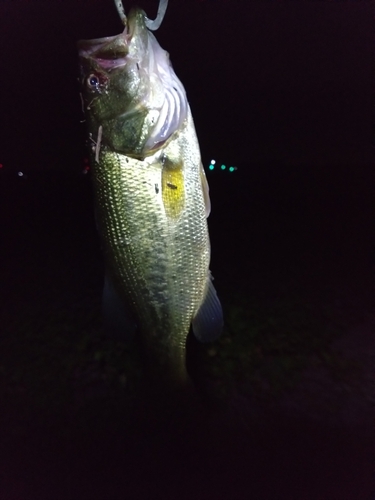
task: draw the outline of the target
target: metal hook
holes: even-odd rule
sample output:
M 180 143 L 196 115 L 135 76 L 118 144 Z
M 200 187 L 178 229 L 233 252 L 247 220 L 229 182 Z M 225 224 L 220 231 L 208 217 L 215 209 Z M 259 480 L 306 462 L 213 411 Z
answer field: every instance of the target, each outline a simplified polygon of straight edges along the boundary
M 146 17 L 145 20 L 146 27 L 150 30 L 153 31 L 157 30 L 160 26 L 164 18 L 168 3 L 168 0 L 160 0 L 157 15 L 154 21 Z M 119 15 L 122 22 L 125 26 L 127 22 L 127 18 L 123 7 L 122 0 L 114 0 L 115 5 Z

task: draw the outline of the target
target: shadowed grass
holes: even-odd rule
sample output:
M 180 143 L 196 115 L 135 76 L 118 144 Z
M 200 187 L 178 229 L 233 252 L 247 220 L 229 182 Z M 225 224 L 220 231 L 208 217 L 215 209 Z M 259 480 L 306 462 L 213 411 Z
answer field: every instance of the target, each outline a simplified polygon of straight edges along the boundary
M 74 299 L 50 306 L 46 316 L 45 305 L 33 304 L 18 317 L 4 318 L 7 328 L 2 341 L 2 358 L 0 367 L 2 374 L 2 393 L 6 400 L 21 399 L 31 406 L 50 411 L 67 409 L 82 410 L 86 407 L 110 405 L 110 401 L 120 401 L 126 406 L 132 404 L 142 373 L 142 363 L 137 342 L 127 343 L 107 339 L 102 330 L 100 315 L 100 294 L 91 290 L 89 299 L 80 302 Z M 222 336 L 217 342 L 207 345 L 196 343 L 191 361 L 198 378 L 208 380 L 213 389 L 213 397 L 224 402 L 234 388 L 245 395 L 262 400 L 277 397 L 283 390 L 293 387 L 299 379 L 303 369 L 314 364 L 320 364 L 328 368 L 335 378 L 349 380 L 357 368 L 333 352 L 330 347 L 332 340 L 342 333 L 344 328 L 329 310 L 319 310 L 305 298 L 286 293 L 282 298 L 269 300 L 265 297 L 232 296 L 224 302 L 225 328 Z
M 328 307 L 320 310 L 305 298 L 289 293 L 280 298 L 271 300 L 260 297 L 233 296 L 224 306 L 226 323 L 222 337 L 216 342 L 207 346 L 197 346 L 201 376 L 214 381 L 214 393 L 219 399 L 226 398 L 235 387 L 247 396 L 264 399 L 277 397 L 282 391 L 293 388 L 300 379 L 301 371 L 309 366 L 318 364 L 326 367 L 334 378 L 340 380 L 349 379 L 359 369 L 353 363 L 337 355 L 331 348 L 332 341 L 343 333 L 346 328 Z

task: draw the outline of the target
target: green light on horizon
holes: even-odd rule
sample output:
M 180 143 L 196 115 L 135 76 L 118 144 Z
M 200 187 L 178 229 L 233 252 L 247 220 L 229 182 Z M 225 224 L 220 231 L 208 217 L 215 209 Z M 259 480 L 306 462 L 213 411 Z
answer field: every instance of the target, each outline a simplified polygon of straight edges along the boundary
M 228 166 L 224 164 L 218 164 L 217 166 L 219 169 L 219 165 L 220 165 L 220 169 L 223 171 L 227 171 L 231 173 L 237 170 L 237 167 L 232 165 L 228 167 Z M 208 167 L 209 170 L 212 171 L 214 170 L 217 162 L 215 161 L 217 160 L 212 159 L 209 164 Z

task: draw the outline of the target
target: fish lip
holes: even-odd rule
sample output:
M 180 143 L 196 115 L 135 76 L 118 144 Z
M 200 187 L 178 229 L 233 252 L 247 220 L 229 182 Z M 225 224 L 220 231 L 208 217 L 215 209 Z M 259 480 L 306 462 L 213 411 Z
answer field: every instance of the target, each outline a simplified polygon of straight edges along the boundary
M 77 43 L 79 57 L 85 59 L 89 58 L 93 59 L 105 70 L 112 70 L 116 68 L 124 66 L 126 63 L 126 58 L 129 52 L 129 46 L 133 37 L 136 27 L 136 20 L 139 9 L 133 9 L 129 15 L 123 32 L 116 35 L 92 39 L 80 40 Z
M 103 69 L 110 70 L 126 65 L 126 57 L 128 53 L 129 37 L 127 32 L 127 28 L 125 28 L 124 32 L 114 36 L 100 38 L 88 40 L 80 40 L 77 45 L 78 47 L 79 57 L 83 59 L 94 59 Z M 110 49 L 115 43 L 118 47 L 118 49 L 114 54 Z

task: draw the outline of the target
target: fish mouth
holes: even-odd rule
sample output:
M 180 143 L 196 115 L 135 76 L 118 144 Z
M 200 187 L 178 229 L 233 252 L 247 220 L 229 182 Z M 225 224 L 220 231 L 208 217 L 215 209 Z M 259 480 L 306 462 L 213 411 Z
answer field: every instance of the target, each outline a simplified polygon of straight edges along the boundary
M 95 60 L 99 66 L 105 70 L 109 71 L 126 66 L 126 58 L 129 53 L 129 46 L 135 33 L 138 19 L 145 15 L 140 9 L 133 9 L 130 13 L 123 32 L 117 35 L 87 40 L 80 40 L 77 44 L 79 57 L 85 59 L 89 58 Z
M 116 68 L 124 66 L 126 63 L 126 57 L 129 51 L 127 37 L 124 29 L 124 33 L 111 37 L 107 37 L 90 40 L 83 40 L 78 42 L 79 56 L 83 58 L 93 58 L 103 69 L 111 71 Z

